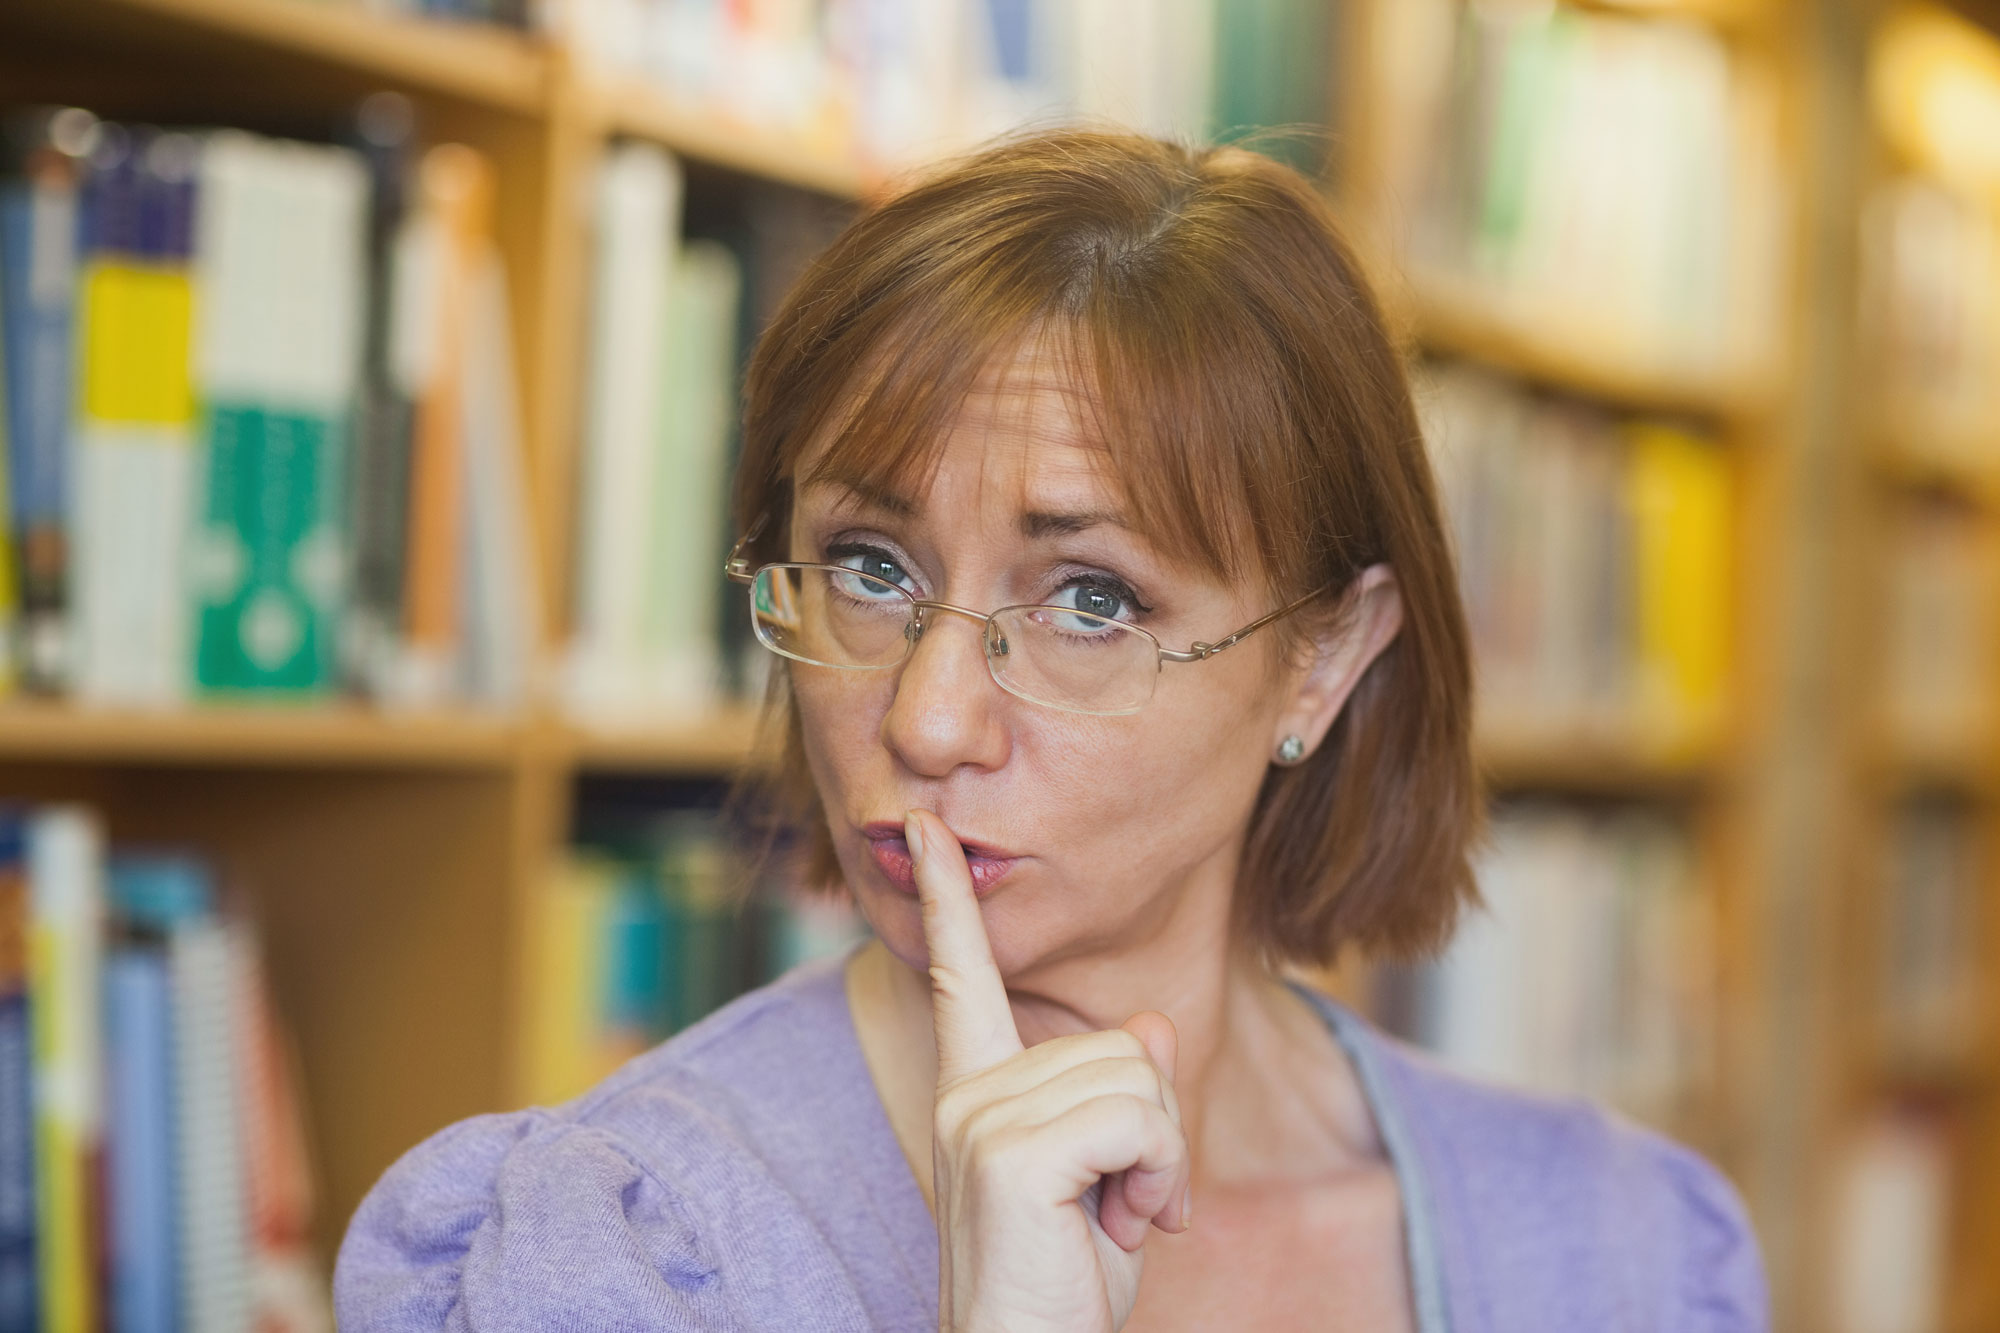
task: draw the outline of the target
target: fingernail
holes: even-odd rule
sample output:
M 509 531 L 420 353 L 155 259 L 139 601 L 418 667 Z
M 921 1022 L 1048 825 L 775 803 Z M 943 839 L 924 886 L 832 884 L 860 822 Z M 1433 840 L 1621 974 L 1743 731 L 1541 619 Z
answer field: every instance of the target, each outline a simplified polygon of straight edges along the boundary
M 1181 1212 L 1181 1225 L 1184 1230 L 1191 1226 L 1191 1181 L 1184 1188 Z
M 916 813 L 912 811 L 907 813 L 905 823 L 906 841 L 913 860 L 920 863 L 924 855 L 921 825 Z

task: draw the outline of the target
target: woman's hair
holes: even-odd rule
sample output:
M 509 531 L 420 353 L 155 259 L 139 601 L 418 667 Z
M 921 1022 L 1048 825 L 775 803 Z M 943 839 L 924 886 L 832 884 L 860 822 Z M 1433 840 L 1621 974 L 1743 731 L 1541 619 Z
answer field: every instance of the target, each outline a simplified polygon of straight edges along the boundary
M 1125 133 L 1065 130 L 1009 139 L 943 166 L 864 213 L 808 268 L 761 337 L 748 370 L 742 456 L 733 498 L 739 531 L 767 519 L 752 560 L 783 560 L 796 485 L 823 478 L 899 493 L 934 463 L 966 394 L 1032 346 L 1060 365 L 1142 534 L 1227 581 L 1259 576 L 1275 606 L 1325 586 L 1320 628 L 1349 608 L 1341 593 L 1373 562 L 1393 567 L 1404 603 L 1400 633 L 1364 673 L 1323 745 L 1302 765 L 1270 768 L 1256 800 L 1239 871 L 1237 912 L 1251 942 L 1274 960 L 1330 965 L 1345 945 L 1408 956 L 1442 944 L 1461 905 L 1476 898 L 1468 859 L 1484 815 L 1470 747 L 1471 685 L 1467 632 L 1433 480 L 1401 361 L 1327 202 L 1298 172 L 1240 148 L 1196 149 Z M 803 757 L 800 727 L 782 670 L 774 674 L 769 724 L 784 728 L 783 759 L 769 780 L 811 846 L 811 880 L 838 882 L 831 839 Z M 1276 626 L 1291 651 L 1315 625 Z

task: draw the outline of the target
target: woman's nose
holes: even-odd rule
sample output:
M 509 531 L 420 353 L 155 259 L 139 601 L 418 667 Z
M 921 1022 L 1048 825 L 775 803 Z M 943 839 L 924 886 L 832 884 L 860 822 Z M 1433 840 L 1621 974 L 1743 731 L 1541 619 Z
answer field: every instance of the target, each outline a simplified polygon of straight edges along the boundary
M 962 764 L 990 770 L 1004 764 L 1010 742 L 1003 717 L 1009 697 L 992 678 L 986 660 L 983 623 L 964 616 L 932 609 L 909 657 L 898 670 L 895 696 L 883 723 L 882 740 L 910 770 L 926 778 L 942 779 Z

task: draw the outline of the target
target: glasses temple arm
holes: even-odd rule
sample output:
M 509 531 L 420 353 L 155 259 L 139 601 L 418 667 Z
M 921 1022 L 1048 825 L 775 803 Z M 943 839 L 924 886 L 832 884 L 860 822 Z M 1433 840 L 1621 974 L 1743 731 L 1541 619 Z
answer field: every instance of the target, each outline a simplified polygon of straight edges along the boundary
M 749 582 L 754 579 L 748 558 L 743 553 L 746 547 L 759 536 L 767 524 L 769 516 L 767 512 L 762 514 L 733 546 L 725 563 L 724 572 L 727 577 L 737 582 Z
M 1160 654 L 1163 659 L 1176 662 L 1192 662 L 1204 660 L 1232 646 L 1262 627 L 1295 611 L 1326 591 L 1327 587 L 1322 585 L 1289 604 L 1271 612 L 1215 642 L 1196 641 L 1185 652 L 1160 648 Z

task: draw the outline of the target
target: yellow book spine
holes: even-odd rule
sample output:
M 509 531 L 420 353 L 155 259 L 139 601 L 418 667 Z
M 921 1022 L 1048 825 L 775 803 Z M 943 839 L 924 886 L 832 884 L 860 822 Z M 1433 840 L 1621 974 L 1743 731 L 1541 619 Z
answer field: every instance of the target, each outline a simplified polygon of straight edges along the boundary
M 525 1065 L 529 1101 L 545 1105 L 566 1101 L 591 1087 L 599 1075 L 597 994 L 602 971 L 606 912 L 613 885 L 613 868 L 599 859 L 571 855 L 555 869 L 541 896 L 533 975 L 535 995 L 531 1009 Z
M 95 1319 L 87 1167 L 91 1144 L 66 1087 L 56 1087 L 38 1098 L 35 1120 L 36 1221 L 42 1333 L 91 1333 Z M 39 1075 L 66 1084 L 81 1042 L 73 1029 L 81 1014 L 70 993 L 77 983 L 63 928 L 36 927 L 30 931 L 31 1024 L 35 1066 Z
M 183 424 L 195 419 L 190 357 L 193 287 L 186 270 L 151 266 L 119 259 L 97 259 L 86 267 L 82 280 L 81 302 L 83 353 L 81 372 L 81 407 L 86 416 L 100 422 L 127 424 Z
M 1650 424 L 1627 427 L 1631 453 L 1627 494 L 1633 519 L 1634 582 L 1638 608 L 1636 704 L 1641 730 L 1671 748 L 1697 748 L 1713 738 L 1725 704 L 1730 657 L 1732 487 L 1727 456 L 1717 443 L 1681 430 Z

